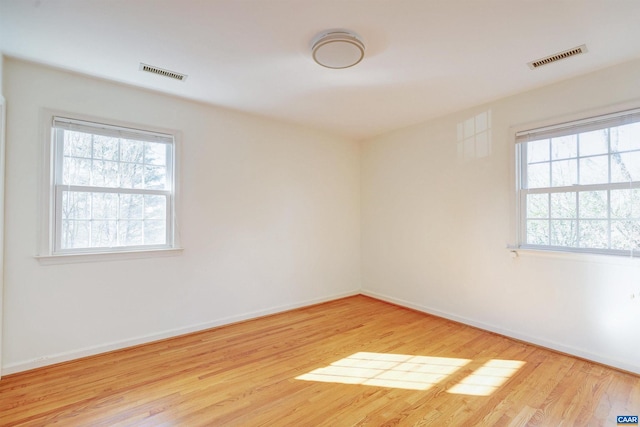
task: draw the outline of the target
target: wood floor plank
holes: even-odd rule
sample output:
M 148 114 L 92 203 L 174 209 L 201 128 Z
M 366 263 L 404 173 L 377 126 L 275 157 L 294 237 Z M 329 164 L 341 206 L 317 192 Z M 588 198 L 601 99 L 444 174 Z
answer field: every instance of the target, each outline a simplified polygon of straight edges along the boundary
M 0 426 L 173 426 L 178 425 L 199 426 L 485 426 L 616 425 L 616 415 L 640 415 L 640 377 L 363 296 L 356 296 L 340 300 L 26 372 L 7 376 L 0 381 Z

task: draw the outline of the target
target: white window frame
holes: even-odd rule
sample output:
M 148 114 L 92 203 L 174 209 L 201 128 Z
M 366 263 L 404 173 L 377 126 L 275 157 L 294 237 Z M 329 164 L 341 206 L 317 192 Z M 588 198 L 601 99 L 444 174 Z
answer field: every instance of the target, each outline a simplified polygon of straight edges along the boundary
M 640 257 L 640 251 L 631 248 L 627 250 L 582 248 L 570 246 L 559 246 L 526 244 L 527 194 L 544 193 L 578 193 L 584 191 L 595 191 L 602 190 L 607 191 L 619 189 L 633 189 L 640 188 L 640 181 L 617 183 L 582 185 L 577 184 L 567 187 L 549 187 L 533 189 L 526 188 L 526 180 L 527 164 L 525 142 L 532 141 L 563 135 L 569 135 L 592 130 L 602 129 L 640 121 L 640 108 L 636 105 L 627 105 L 580 116 L 574 116 L 551 122 L 540 123 L 526 127 L 522 126 L 513 130 L 515 134 L 515 165 L 516 244 L 509 249 L 515 249 L 529 251 L 615 255 L 628 256 L 632 258 Z M 608 198 L 607 207 L 610 212 L 610 201 Z M 611 151 L 609 150 L 608 158 L 611 162 Z M 606 219 L 611 222 L 610 213 Z M 575 220 L 580 224 L 580 217 Z
M 41 237 L 39 253 L 36 257 L 42 264 L 52 264 L 74 262 L 86 262 L 115 259 L 144 258 L 152 256 L 171 256 L 181 253 L 177 231 L 178 193 L 178 164 L 180 132 L 172 130 L 123 122 L 64 112 L 45 110 L 43 124 L 44 149 L 43 154 L 41 205 L 42 219 L 40 225 L 40 233 Z M 166 220 L 166 243 L 157 245 L 145 245 L 65 249 L 61 248 L 61 208 L 62 194 L 64 190 L 126 194 L 158 194 L 167 197 Z M 62 184 L 61 176 L 63 155 L 62 154 L 63 144 L 55 142 L 62 133 L 62 129 L 90 131 L 94 130 L 97 135 L 121 136 L 146 141 L 165 143 L 171 147 L 167 162 L 168 188 L 163 190 L 137 189 L 74 185 Z

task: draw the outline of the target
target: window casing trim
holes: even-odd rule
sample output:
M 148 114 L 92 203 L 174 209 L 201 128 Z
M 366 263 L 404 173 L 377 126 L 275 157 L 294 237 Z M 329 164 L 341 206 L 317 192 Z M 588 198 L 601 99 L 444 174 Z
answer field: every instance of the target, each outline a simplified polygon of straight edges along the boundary
M 52 265 L 69 264 L 104 261 L 117 261 L 137 259 L 178 256 L 185 250 L 177 247 L 168 249 L 152 249 L 119 251 L 107 252 L 95 252 L 51 255 L 38 255 L 34 257 L 41 265 Z
M 39 200 L 38 249 L 35 256 L 42 264 L 49 264 L 96 261 L 110 259 L 146 258 L 152 256 L 164 256 L 181 253 L 178 219 L 180 210 L 179 195 L 179 164 L 181 132 L 176 130 L 146 125 L 142 126 L 128 122 L 51 109 L 42 109 L 41 114 L 41 137 L 40 164 L 39 179 L 40 183 Z M 109 192 L 109 187 L 55 185 L 56 172 L 54 151 L 55 131 L 54 122 L 56 118 L 73 123 L 89 122 L 105 129 L 131 129 L 137 136 L 139 127 L 145 128 L 141 132 L 149 136 L 144 141 L 169 143 L 167 136 L 171 136 L 172 154 L 166 166 L 171 169 L 172 177 L 169 188 L 164 190 L 144 189 L 145 194 L 158 194 L 167 195 L 167 215 L 170 219 L 167 224 L 167 244 L 156 245 L 86 248 L 67 250 L 59 250 L 56 234 L 55 203 L 59 201 L 61 189 L 86 190 L 93 192 Z M 124 194 L 140 194 L 140 189 L 117 188 L 117 192 Z M 128 135 L 122 135 L 125 139 Z
M 511 126 L 509 132 L 513 137 L 513 144 L 510 144 L 511 170 L 511 189 L 510 196 L 512 211 L 509 242 L 506 247 L 511 253 L 521 251 L 526 254 L 545 253 L 551 254 L 555 257 L 570 257 L 574 258 L 609 255 L 603 259 L 619 258 L 623 256 L 635 261 L 640 260 L 640 250 L 632 248 L 623 250 L 609 249 L 598 249 L 543 245 L 530 245 L 525 243 L 526 225 L 524 218 L 526 211 L 526 200 L 521 193 L 526 190 L 529 194 L 556 192 L 574 192 L 623 189 L 635 189 L 640 188 L 640 181 L 620 182 L 605 184 L 576 185 L 561 187 L 523 189 L 522 184 L 526 171 L 522 166 L 523 157 L 521 153 L 523 146 L 522 142 L 533 141 L 537 132 L 546 132 L 537 134 L 537 139 L 544 139 L 554 132 L 564 130 L 566 135 L 598 129 L 608 126 L 614 127 L 630 123 L 638 122 L 640 118 L 640 100 L 632 101 L 564 116 Z M 584 159 L 589 156 L 579 156 Z

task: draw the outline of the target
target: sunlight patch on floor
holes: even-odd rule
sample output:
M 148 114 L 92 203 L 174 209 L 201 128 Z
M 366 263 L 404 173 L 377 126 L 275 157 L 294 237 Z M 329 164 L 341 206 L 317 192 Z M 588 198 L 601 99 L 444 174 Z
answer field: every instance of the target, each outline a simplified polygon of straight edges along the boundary
M 426 390 L 439 382 L 470 362 L 469 359 L 378 353 L 359 352 L 335 362 L 328 366 L 311 371 L 295 378 L 300 380 L 349 384 L 356 384 L 416 390 Z
M 491 394 L 517 372 L 525 363 L 524 361 L 492 359 L 476 370 L 447 391 L 449 393 L 482 396 L 487 396 Z
M 334 362 L 330 365 L 296 377 L 299 380 L 348 384 L 354 384 L 414 390 L 426 390 L 450 376 L 458 370 L 472 361 L 468 359 L 365 352 L 360 352 Z M 489 396 L 517 372 L 525 363 L 525 361 L 493 359 L 488 361 L 452 387 L 447 390 L 448 393 L 478 396 Z

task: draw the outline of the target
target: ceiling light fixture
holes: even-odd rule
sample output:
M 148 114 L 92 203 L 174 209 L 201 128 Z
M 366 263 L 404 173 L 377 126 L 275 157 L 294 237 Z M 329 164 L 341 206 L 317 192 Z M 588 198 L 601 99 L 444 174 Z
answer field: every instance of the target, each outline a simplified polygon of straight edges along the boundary
M 364 57 L 365 46 L 359 37 L 354 33 L 347 31 L 325 31 L 314 39 L 312 47 L 312 53 L 314 61 L 320 65 L 328 68 L 337 69 L 342 69 L 351 67 L 359 63 Z

